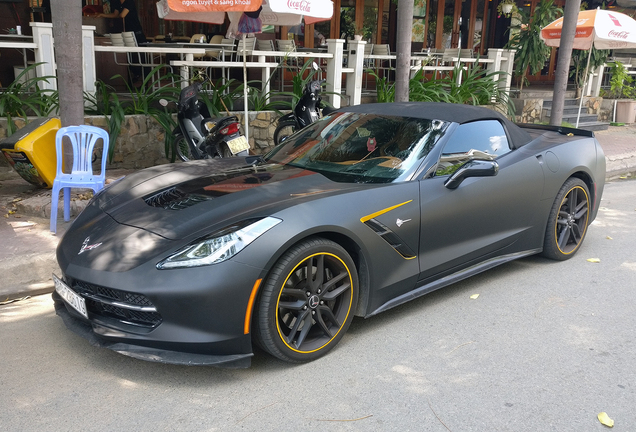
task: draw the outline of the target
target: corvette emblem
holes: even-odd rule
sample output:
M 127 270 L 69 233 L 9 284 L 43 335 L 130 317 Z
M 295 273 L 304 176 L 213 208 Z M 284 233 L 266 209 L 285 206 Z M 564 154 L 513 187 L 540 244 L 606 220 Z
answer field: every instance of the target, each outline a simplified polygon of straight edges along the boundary
M 309 305 L 311 309 L 314 309 L 319 305 L 320 301 L 318 296 L 316 295 L 314 295 L 310 297 L 309 301 Z
M 402 220 L 398 218 L 396 221 L 396 225 L 399 227 L 400 227 L 406 222 L 412 221 L 410 220 L 412 219 Z
M 84 241 L 78 253 L 78 255 L 86 251 L 88 251 L 96 248 L 100 246 L 103 243 L 98 243 L 90 245 L 87 243 L 90 241 L 90 237 L 87 237 Z

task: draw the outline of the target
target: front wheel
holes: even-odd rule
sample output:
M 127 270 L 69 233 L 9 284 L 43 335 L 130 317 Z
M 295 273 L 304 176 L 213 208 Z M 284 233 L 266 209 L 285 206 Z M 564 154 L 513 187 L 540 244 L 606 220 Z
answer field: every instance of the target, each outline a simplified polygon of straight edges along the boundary
M 259 302 L 256 308 L 254 325 L 256 342 L 273 356 L 289 362 L 302 362 L 314 360 L 326 354 L 340 341 L 352 321 L 358 297 L 358 280 L 354 262 L 349 255 L 340 245 L 322 238 L 311 238 L 295 246 L 284 254 L 273 268 L 262 289 Z
M 587 185 L 581 180 L 577 178 L 570 178 L 564 184 L 557 195 L 551 210 L 545 235 L 544 242 L 543 255 L 554 260 L 565 260 L 571 258 L 580 247 L 584 239 L 589 221 L 590 209 L 590 195 Z
M 282 142 L 289 136 L 293 134 L 296 130 L 296 122 L 293 120 L 288 120 L 279 123 L 275 130 L 273 138 L 274 140 L 274 144 L 278 145 Z
M 191 150 L 188 143 L 183 135 L 179 134 L 175 138 L 173 142 L 173 147 L 174 151 L 179 158 L 181 160 L 186 162 L 194 159 L 192 155 Z

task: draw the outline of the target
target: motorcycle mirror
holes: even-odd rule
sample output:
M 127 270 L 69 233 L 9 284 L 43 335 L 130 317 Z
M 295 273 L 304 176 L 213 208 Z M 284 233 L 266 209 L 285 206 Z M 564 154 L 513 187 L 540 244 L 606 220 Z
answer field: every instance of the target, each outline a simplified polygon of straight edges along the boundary
M 312 64 L 312 68 L 316 71 L 320 69 L 319 68 L 318 64 L 314 61 Z
M 159 100 L 159 104 L 164 107 L 168 106 L 168 102 L 167 100 L 162 98 L 162 99 Z

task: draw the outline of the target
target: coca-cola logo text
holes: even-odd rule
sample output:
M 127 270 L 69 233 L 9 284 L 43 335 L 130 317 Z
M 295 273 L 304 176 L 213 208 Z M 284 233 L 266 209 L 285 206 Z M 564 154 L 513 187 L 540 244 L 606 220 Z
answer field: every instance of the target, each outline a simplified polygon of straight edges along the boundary
M 617 32 L 619 31 L 610 30 L 608 34 L 609 38 L 610 37 L 621 39 L 627 39 L 629 34 L 629 32 L 623 31 Z
M 311 7 L 309 2 L 304 0 L 299 1 L 297 0 L 288 0 L 287 2 L 287 6 L 291 9 L 309 13 L 311 11 Z

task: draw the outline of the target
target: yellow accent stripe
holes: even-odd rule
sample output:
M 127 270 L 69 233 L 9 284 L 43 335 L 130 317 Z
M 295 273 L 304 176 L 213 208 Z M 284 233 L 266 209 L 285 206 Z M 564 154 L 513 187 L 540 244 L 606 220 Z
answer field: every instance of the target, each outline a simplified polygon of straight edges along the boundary
M 333 257 L 340 261 L 346 270 L 349 276 L 350 288 L 349 293 L 350 297 L 348 310 L 346 315 L 342 322 L 344 324 L 347 320 L 352 307 L 353 293 L 353 282 L 350 270 L 341 258 L 336 255 L 325 252 L 323 253 L 318 253 L 308 256 L 295 266 L 289 274 L 282 285 L 277 301 L 276 308 L 276 324 L 280 339 L 290 350 L 300 353 L 312 353 L 320 350 L 329 345 L 342 329 L 342 327 L 340 327 L 334 336 L 325 344 L 313 350 L 307 351 L 302 351 L 291 346 L 287 343 L 286 338 L 280 328 L 279 321 L 279 305 L 283 290 L 287 282 L 293 273 L 304 263 L 315 256 L 321 255 L 325 255 Z
M 386 213 L 394 209 L 409 203 L 413 201 L 414 200 L 410 200 L 405 202 L 404 202 L 385 209 L 379 211 L 363 217 L 359 220 L 363 223 L 369 220 Z
M 253 287 L 248 303 L 245 316 L 244 329 L 244 334 L 250 334 L 250 329 L 252 310 L 256 295 L 260 286 L 262 279 L 257 279 Z

